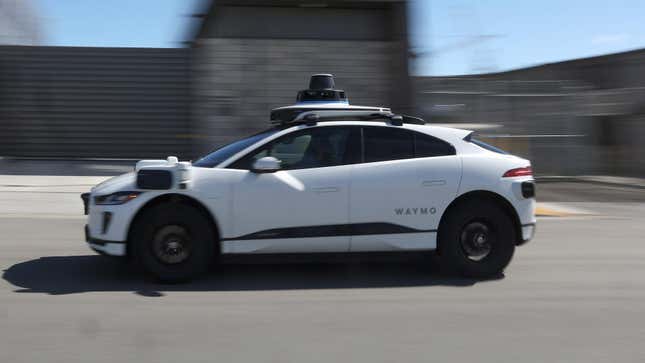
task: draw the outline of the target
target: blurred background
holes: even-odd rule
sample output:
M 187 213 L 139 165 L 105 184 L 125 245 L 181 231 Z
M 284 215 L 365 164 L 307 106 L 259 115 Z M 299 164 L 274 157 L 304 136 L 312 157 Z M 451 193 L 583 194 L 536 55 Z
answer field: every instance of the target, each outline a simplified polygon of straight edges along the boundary
M 395 112 L 419 115 L 431 122 L 478 130 L 482 139 L 532 160 L 538 176 L 584 176 L 644 177 L 645 143 L 645 49 L 644 26 L 638 16 L 645 8 L 641 1 L 624 1 L 612 7 L 605 3 L 543 1 L 538 4 L 517 4 L 511 1 L 356 1 L 172 0 L 110 1 L 0 0 L 0 146 L 1 168 L 10 168 L 14 160 L 70 159 L 121 160 L 164 157 L 171 154 L 189 160 L 239 137 L 266 128 L 270 109 L 293 103 L 297 90 L 305 88 L 310 73 L 334 73 L 338 87 L 346 89 L 353 104 L 391 106 Z
M 645 205 L 645 1 L 393 0 L 0 0 L 0 333 L 0 362 L 181 362 L 185 361 L 266 362 L 427 362 L 429 357 L 448 362 L 645 362 L 645 249 L 643 245 Z M 394 112 L 421 116 L 429 122 L 476 130 L 481 139 L 532 160 L 537 181 L 537 231 L 534 241 L 518 249 L 505 274 L 494 280 L 457 279 L 440 274 L 429 260 L 292 265 L 286 263 L 220 266 L 206 279 L 183 285 L 160 285 L 133 269 L 93 253 L 83 241 L 84 209 L 79 195 L 109 177 L 132 170 L 135 160 L 176 155 L 186 161 L 235 139 L 268 127 L 270 109 L 294 103 L 297 91 L 306 88 L 311 73 L 334 73 L 337 87 L 346 90 L 353 105 L 391 106 Z

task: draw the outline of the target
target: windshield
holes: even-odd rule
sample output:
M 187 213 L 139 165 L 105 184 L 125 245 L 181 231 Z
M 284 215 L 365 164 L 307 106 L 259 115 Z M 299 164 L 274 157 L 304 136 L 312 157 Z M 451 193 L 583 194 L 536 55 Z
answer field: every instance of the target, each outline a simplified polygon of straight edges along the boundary
M 231 143 L 221 147 L 194 162 L 192 166 L 203 167 L 213 167 L 221 163 L 237 153 L 259 141 L 274 134 L 281 130 L 277 128 L 273 128 Z

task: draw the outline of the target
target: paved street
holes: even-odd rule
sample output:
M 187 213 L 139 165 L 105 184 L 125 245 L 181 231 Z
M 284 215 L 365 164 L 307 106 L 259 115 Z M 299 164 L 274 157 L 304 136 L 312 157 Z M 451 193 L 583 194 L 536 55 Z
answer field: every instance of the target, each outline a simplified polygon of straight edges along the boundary
M 644 190 L 573 183 L 551 183 L 538 186 L 542 200 L 584 212 L 580 216 L 540 219 L 536 239 L 518 250 L 504 277 L 488 281 L 449 278 L 438 274 L 432 266 L 420 261 L 307 264 L 230 265 L 218 268 L 205 280 L 185 285 L 158 285 L 126 265 L 95 255 L 84 245 L 82 209 L 78 194 L 102 177 L 34 177 L 28 186 L 22 178 L 0 177 L 0 270 L 0 362 L 195 362 L 476 362 L 645 362 L 645 194 Z

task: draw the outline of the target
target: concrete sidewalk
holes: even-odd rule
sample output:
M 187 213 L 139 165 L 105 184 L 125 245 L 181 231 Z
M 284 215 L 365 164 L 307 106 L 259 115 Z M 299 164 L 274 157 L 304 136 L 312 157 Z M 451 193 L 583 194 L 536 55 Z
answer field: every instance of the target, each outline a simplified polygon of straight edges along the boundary
M 24 192 L 79 193 L 87 191 L 93 186 L 111 177 L 109 176 L 63 176 L 41 175 L 0 175 L 0 192 Z
M 110 177 L 83 176 L 14 175 L 0 175 L 0 217 L 5 218 L 60 218 L 85 219 L 80 194 L 89 191 L 93 186 Z
M 133 159 L 82 159 L 72 160 L 48 159 L 14 158 L 0 157 L 0 175 L 37 175 L 60 176 L 113 176 L 132 171 L 137 160 Z
M 537 183 L 566 182 L 580 182 L 611 186 L 625 187 L 641 189 L 645 189 L 645 178 L 626 177 L 614 176 L 590 175 L 583 175 L 579 176 L 540 176 L 536 177 Z

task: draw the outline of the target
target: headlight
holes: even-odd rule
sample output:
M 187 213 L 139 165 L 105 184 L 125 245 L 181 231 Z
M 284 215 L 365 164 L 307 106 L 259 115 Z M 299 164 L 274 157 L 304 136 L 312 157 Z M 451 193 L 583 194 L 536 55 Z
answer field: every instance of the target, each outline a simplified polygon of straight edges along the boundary
M 94 201 L 96 205 L 116 205 L 123 204 L 131 200 L 136 198 L 142 192 L 134 191 L 122 191 L 120 192 L 116 192 L 111 194 L 100 196 L 95 196 Z

